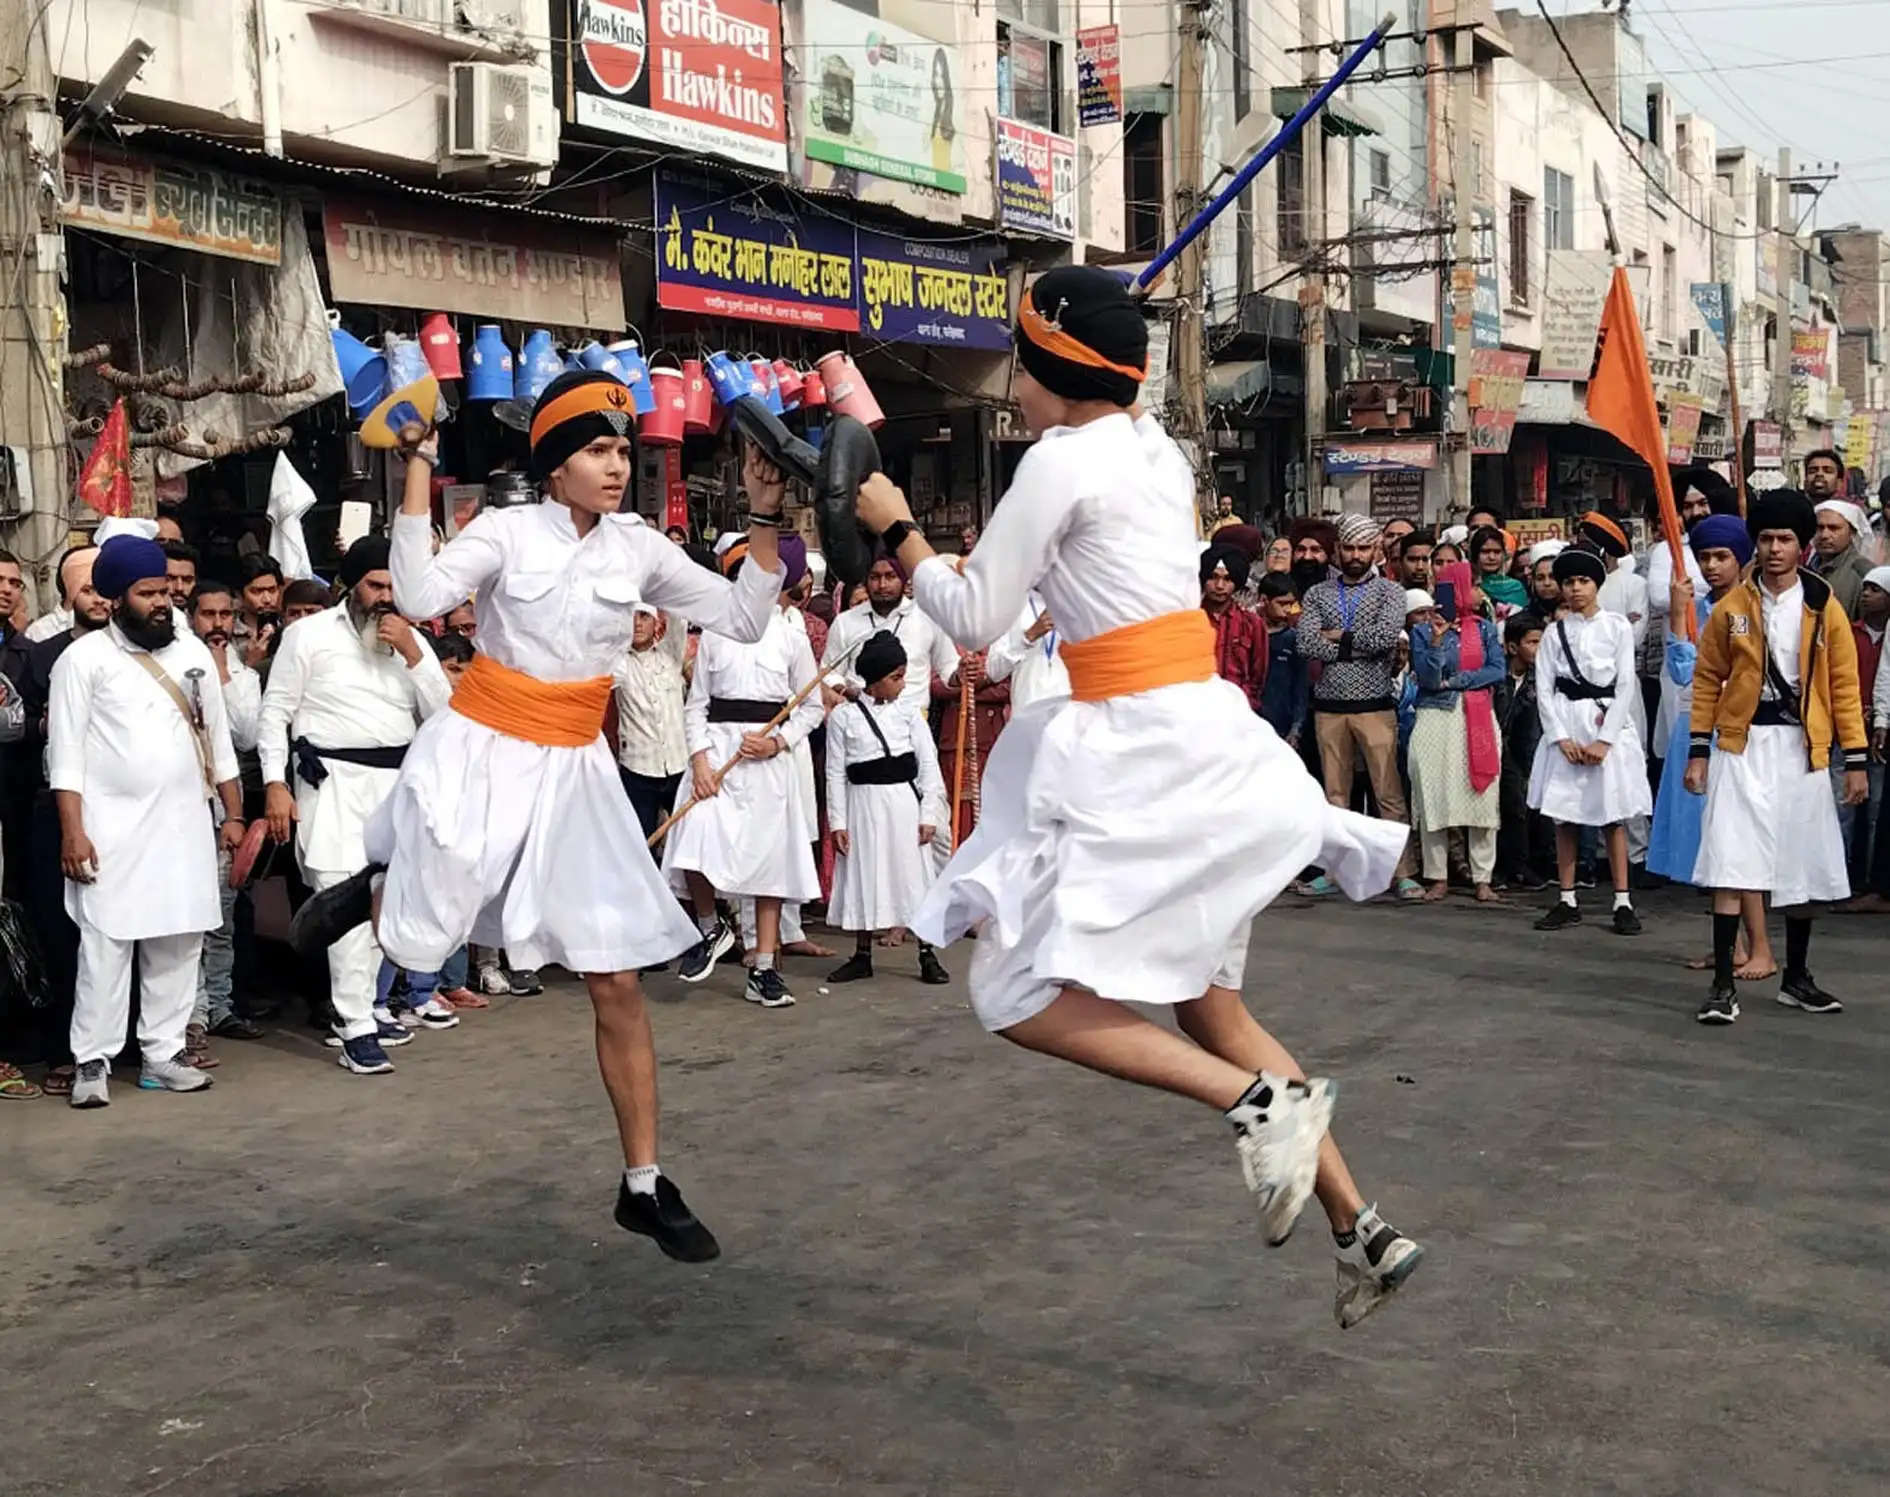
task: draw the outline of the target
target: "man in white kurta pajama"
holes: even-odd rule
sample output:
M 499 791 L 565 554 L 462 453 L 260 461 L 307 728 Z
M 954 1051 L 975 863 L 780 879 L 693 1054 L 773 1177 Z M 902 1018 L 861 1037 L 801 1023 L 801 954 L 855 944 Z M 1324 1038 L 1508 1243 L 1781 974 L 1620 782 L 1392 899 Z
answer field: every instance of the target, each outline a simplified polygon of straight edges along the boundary
M 48 712 L 48 776 L 60 814 L 67 911 L 81 932 L 70 1043 L 76 1066 L 73 1107 L 106 1106 L 109 1063 L 125 1042 L 133 953 L 139 958 L 142 1087 L 187 1092 L 210 1085 L 209 1076 L 179 1059 L 195 998 L 203 932 L 218 927 L 217 845 L 206 835 L 213 793 L 223 806 L 222 845 L 231 847 L 243 834 L 237 765 L 214 661 L 200 640 L 176 629 L 166 584 L 164 553 L 154 541 L 122 535 L 100 548 L 93 585 L 115 604 L 115 622 L 72 643 L 53 670 Z
M 452 688 L 434 652 L 422 646 L 394 609 L 387 540 L 369 537 L 356 542 L 342 562 L 341 576 L 351 589 L 345 602 L 291 625 L 284 633 L 263 699 L 258 728 L 258 745 L 272 826 L 281 841 L 293 818 L 298 857 L 306 879 L 317 890 L 339 883 L 367 862 L 364 837 L 368 819 L 392 789 L 418 722 L 447 703 Z M 400 1036 L 374 1010 L 381 951 L 370 925 L 350 931 L 328 948 L 332 1003 L 342 1044 L 338 1064 L 360 1075 L 392 1070 L 381 1045 Z M 418 1014 L 427 1027 L 453 1028 L 457 1015 L 436 995 Z M 289 765 L 294 759 L 297 789 L 290 800 Z M 383 633 L 399 641 L 398 647 L 380 641 Z

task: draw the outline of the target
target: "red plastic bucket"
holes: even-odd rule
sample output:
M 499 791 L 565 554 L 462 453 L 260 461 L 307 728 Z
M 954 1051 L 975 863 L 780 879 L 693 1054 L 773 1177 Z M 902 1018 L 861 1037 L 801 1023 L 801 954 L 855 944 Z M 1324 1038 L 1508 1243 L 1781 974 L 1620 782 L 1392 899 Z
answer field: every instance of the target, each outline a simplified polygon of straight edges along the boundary
M 652 446 L 676 446 L 682 443 L 685 433 L 685 410 L 686 404 L 684 372 L 679 368 L 655 367 L 650 370 L 651 389 L 656 403 L 654 409 L 638 418 L 638 428 L 641 441 Z

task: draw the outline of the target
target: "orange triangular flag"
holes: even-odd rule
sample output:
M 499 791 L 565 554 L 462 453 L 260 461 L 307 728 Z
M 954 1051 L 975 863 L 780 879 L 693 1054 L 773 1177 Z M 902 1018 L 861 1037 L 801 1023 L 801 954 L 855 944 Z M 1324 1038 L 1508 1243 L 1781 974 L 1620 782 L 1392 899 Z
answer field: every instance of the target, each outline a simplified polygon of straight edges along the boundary
M 106 517 L 128 517 L 132 509 L 132 491 L 128 421 L 123 399 L 114 402 L 103 428 L 83 466 L 78 483 L 79 496 L 100 515 Z
M 1669 545 L 1676 582 L 1686 578 L 1683 534 L 1667 463 L 1667 439 L 1660 420 L 1636 304 L 1624 266 L 1616 265 L 1601 319 L 1596 352 L 1588 384 L 1587 411 L 1590 418 L 1642 458 L 1652 470 L 1664 537 Z M 1690 640 L 1696 636 L 1696 620 L 1690 608 L 1674 618 L 1677 633 Z

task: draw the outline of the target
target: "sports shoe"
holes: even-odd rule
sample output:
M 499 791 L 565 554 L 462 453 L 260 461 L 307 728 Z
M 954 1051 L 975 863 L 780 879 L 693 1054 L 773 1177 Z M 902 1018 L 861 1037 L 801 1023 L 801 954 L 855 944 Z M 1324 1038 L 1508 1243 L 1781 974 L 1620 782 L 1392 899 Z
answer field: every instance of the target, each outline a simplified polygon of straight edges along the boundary
M 1716 983 L 1696 1013 L 1696 1021 L 1702 1024 L 1728 1025 L 1736 1021 L 1741 1014 L 1734 985 L 1730 983 L 1722 985 Z
M 1312 898 L 1325 898 L 1339 893 L 1336 883 L 1329 877 L 1323 873 L 1310 880 L 1299 882 L 1293 886 L 1293 892 L 1303 897 Z
M 1623 936 L 1634 936 L 1642 933 L 1643 925 L 1636 911 L 1630 906 L 1617 906 L 1612 913 L 1612 929 L 1615 934 Z
M 935 952 L 927 948 L 919 953 L 919 969 L 920 981 L 927 985 L 944 985 L 950 982 L 949 973 L 944 969 Z
M 827 982 L 834 984 L 842 984 L 870 978 L 875 974 L 870 954 L 857 952 L 841 965 L 828 974 Z
M 1580 865 L 1577 870 L 1576 879 L 1576 888 L 1581 889 L 1595 889 L 1598 884 L 1598 877 L 1596 868 L 1592 865 Z
M 537 969 L 516 969 L 511 972 L 508 992 L 514 996 L 538 996 L 544 992 L 544 986 Z
M 1843 1005 L 1839 999 L 1819 988 L 1807 971 L 1783 981 L 1776 1001 L 1780 1004 L 1816 1014 L 1839 1013 L 1843 1011 Z
M 780 1008 L 794 1005 L 796 1000 L 788 989 L 781 974 L 777 969 L 771 968 L 765 970 L 757 969 L 750 972 L 744 992 L 745 999 L 766 1008 Z
M 384 1006 L 377 1006 L 374 1012 L 378 1023 L 389 1023 L 407 1030 L 415 1030 L 422 1027 L 422 1021 L 413 1007 L 404 1001 L 396 1001 Z
M 187 1064 L 199 1070 L 214 1069 L 221 1061 L 209 1051 L 207 1026 L 191 1023 L 186 1026 L 184 1053 Z
M 705 1262 L 719 1257 L 719 1245 L 711 1232 L 690 1211 L 676 1186 L 666 1176 L 658 1175 L 654 1193 L 632 1192 L 622 1179 L 614 1215 L 616 1223 L 626 1230 L 650 1237 L 667 1256 L 684 1262 Z
M 511 982 L 497 964 L 493 962 L 480 963 L 477 973 L 478 990 L 485 994 L 494 996 L 507 995 L 512 992 Z
M 1545 931 L 1555 931 L 1581 924 L 1582 918 L 1579 908 L 1558 900 L 1549 911 L 1534 922 L 1534 929 Z
M 338 883 L 315 893 L 297 910 L 291 922 L 288 938 L 292 949 L 305 958 L 323 953 L 336 940 L 372 918 L 373 882 L 385 869 L 380 865 L 371 864 Z
M 1375 1311 L 1420 1266 L 1425 1250 L 1382 1220 L 1373 1205 L 1360 1212 L 1347 1242 L 1334 1237 L 1337 1251 L 1337 1285 L 1334 1308 L 1341 1329 L 1350 1329 Z
M 420 1027 L 431 1030 L 444 1030 L 459 1026 L 460 1020 L 457 1010 L 441 999 L 436 994 L 420 1005 L 411 1010 Z
M 203 1090 L 212 1084 L 212 1079 L 200 1069 L 188 1063 L 183 1051 L 168 1060 L 153 1061 L 147 1058 L 144 1062 L 139 1084 L 141 1089 L 180 1092 L 191 1092 Z
M 376 1036 L 364 1035 L 343 1041 L 337 1065 L 355 1074 L 366 1075 L 391 1073 L 396 1069 Z
M 713 971 L 718 961 L 734 948 L 735 936 L 727 922 L 718 918 L 712 930 L 681 956 L 676 974 L 684 982 L 697 983 L 706 979 Z
M 1224 1114 L 1236 1132 L 1237 1146 L 1247 1186 L 1257 1197 L 1268 1245 L 1278 1247 L 1290 1237 L 1297 1218 L 1312 1192 L 1321 1141 L 1328 1130 L 1337 1087 L 1324 1077 L 1291 1081 L 1264 1071 L 1235 1106 Z
M 377 1017 L 376 1037 L 384 1048 L 392 1048 L 411 1043 L 414 1037 L 413 1031 L 392 1020 L 381 1020 Z M 330 1049 L 341 1049 L 345 1039 L 336 1031 L 331 1029 L 322 1042 Z
M 214 1037 L 248 1041 L 260 1040 L 267 1032 L 260 1025 L 241 1015 L 233 1012 L 209 1027 L 209 1034 Z
M 105 1060 L 99 1059 L 80 1063 L 76 1066 L 69 1104 L 73 1109 L 101 1108 L 110 1105 L 107 1078 L 109 1067 Z

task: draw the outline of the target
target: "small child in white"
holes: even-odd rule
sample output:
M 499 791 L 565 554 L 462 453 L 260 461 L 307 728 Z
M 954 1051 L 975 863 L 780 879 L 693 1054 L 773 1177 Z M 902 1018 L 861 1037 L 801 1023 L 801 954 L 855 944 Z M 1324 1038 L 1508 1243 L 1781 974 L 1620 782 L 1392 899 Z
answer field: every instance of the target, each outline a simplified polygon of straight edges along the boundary
M 837 707 L 828 721 L 826 756 L 829 818 L 836 855 L 828 919 L 832 927 L 858 932 L 855 955 L 830 974 L 829 982 L 849 982 L 873 976 L 872 943 L 875 931 L 909 925 L 934 876 L 933 860 L 925 851 L 944 815 L 944 787 L 931 734 L 915 706 L 901 700 L 906 668 L 905 650 L 894 633 L 882 631 L 863 644 L 854 667 L 865 685 L 859 698 Z M 920 979 L 929 985 L 950 981 L 932 946 L 919 942 Z

